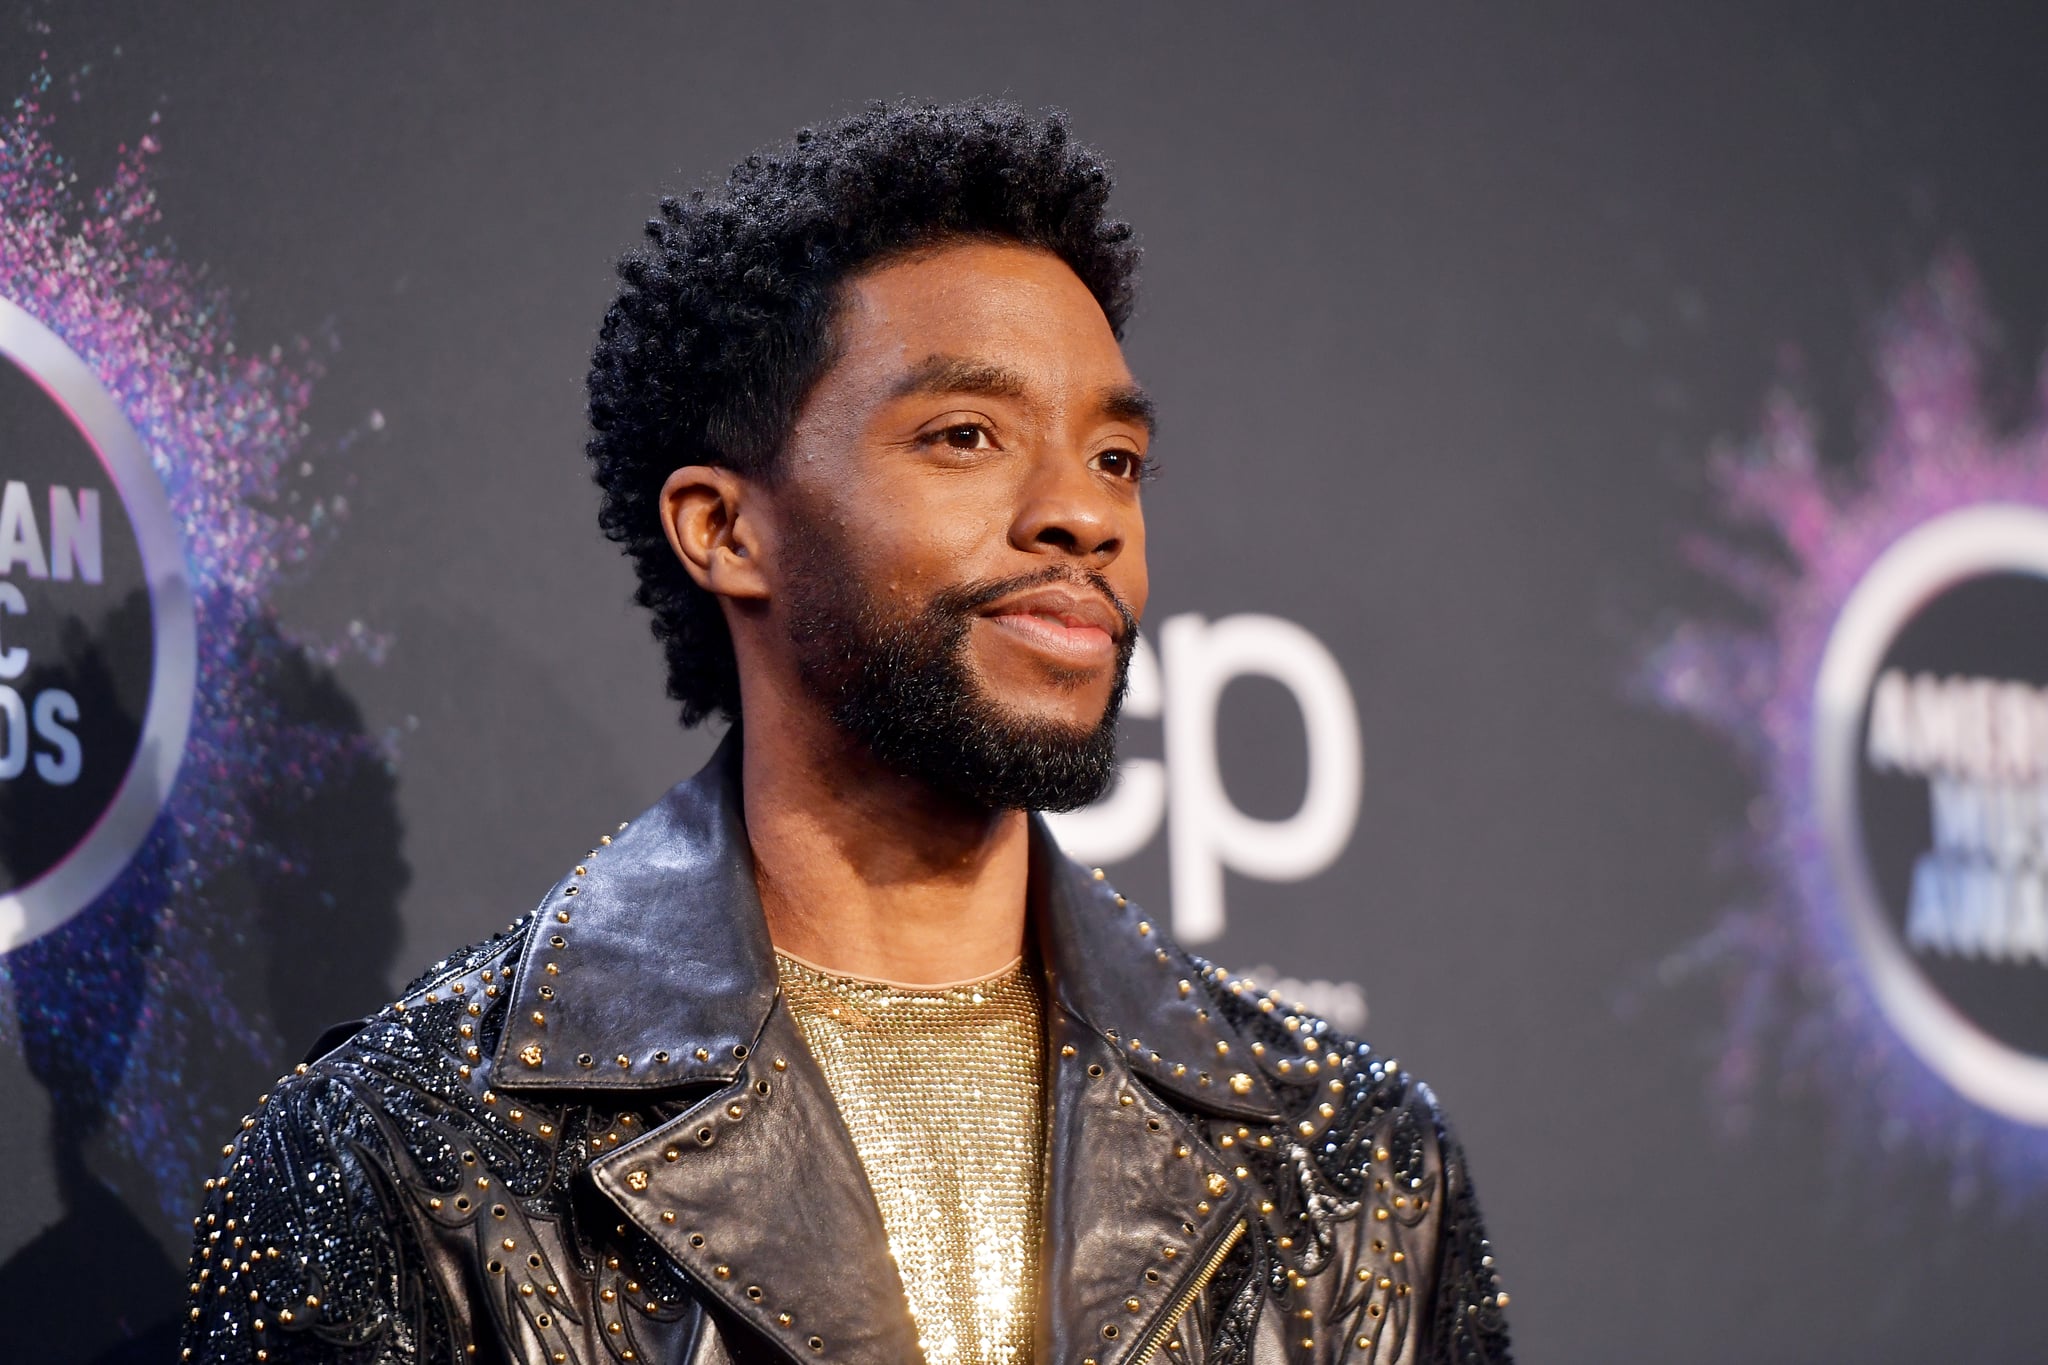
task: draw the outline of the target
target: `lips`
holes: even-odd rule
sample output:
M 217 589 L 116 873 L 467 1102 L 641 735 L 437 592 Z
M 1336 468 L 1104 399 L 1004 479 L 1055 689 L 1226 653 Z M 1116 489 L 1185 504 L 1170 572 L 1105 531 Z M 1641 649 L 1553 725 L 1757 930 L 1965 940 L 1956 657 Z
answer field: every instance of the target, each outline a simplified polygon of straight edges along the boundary
M 1113 655 L 1124 628 L 1120 615 L 1099 593 L 1071 587 L 1048 585 L 1006 597 L 984 609 L 983 616 L 1027 644 L 1071 662 L 1092 664 Z

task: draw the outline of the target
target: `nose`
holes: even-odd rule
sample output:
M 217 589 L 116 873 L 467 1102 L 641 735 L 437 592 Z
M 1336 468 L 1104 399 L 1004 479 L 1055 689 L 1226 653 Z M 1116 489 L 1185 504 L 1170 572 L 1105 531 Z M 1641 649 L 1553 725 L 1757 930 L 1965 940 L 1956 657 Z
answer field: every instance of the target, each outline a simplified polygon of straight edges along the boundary
M 1139 515 L 1134 499 L 1121 498 L 1075 453 L 1065 451 L 1039 459 L 1025 487 L 1009 534 L 1013 547 L 1033 553 L 1049 554 L 1078 561 L 1080 566 L 1098 571 L 1117 559 L 1133 533 L 1132 519 Z

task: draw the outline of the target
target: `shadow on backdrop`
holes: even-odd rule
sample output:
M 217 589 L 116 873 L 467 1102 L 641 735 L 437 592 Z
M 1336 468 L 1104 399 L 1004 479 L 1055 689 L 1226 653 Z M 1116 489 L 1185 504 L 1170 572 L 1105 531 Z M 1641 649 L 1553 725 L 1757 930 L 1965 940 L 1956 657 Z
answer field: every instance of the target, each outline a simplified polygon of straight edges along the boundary
M 138 1024 L 151 1006 L 149 965 L 173 889 L 160 861 L 144 857 L 125 876 L 144 878 L 133 895 L 103 898 L 69 922 L 9 955 L 19 1038 L 28 1070 L 50 1096 L 49 1160 L 63 1208 L 61 1217 L 0 1266 L 0 1320 L 10 1347 L 33 1347 L 38 1365 L 121 1365 L 173 1361 L 187 1296 L 181 1229 L 164 1227 L 155 1182 L 108 1132 L 137 1097 L 123 1082 Z M 253 803 L 252 856 L 205 887 L 202 901 L 217 952 L 216 1001 L 268 1026 L 271 1056 L 228 1067 L 181 1065 L 179 1075 L 141 1078 L 140 1087 L 204 1085 L 219 1092 L 205 1108 L 237 1114 L 333 1022 L 372 1011 L 387 998 L 400 895 L 409 880 L 392 776 L 366 737 L 360 710 L 327 668 L 311 661 L 265 620 L 236 642 L 245 657 L 267 659 L 265 691 L 285 726 L 313 728 L 346 742 L 320 782 L 309 787 L 290 773 L 266 773 Z M 0 859 L 11 871 L 49 857 L 37 840 L 55 818 L 23 784 L 0 787 Z M 89 647 L 73 655 L 66 682 L 81 704 L 109 716 L 113 688 L 107 663 Z M 147 603 L 132 598 L 101 624 L 97 640 L 148 638 Z

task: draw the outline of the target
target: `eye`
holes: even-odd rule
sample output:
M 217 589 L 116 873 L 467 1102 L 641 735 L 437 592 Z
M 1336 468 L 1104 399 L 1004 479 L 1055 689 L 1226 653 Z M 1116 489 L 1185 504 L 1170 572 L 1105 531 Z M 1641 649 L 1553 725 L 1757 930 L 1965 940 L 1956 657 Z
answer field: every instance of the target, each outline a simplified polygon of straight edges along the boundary
M 970 422 L 947 425 L 927 433 L 920 439 L 923 444 L 946 447 L 957 450 L 995 449 L 994 437 L 987 427 L 979 423 Z
M 1153 471 L 1152 462 L 1144 455 L 1136 451 L 1122 448 L 1109 448 L 1097 454 L 1091 463 L 1094 467 L 1115 478 L 1132 482 L 1140 482 L 1149 478 Z

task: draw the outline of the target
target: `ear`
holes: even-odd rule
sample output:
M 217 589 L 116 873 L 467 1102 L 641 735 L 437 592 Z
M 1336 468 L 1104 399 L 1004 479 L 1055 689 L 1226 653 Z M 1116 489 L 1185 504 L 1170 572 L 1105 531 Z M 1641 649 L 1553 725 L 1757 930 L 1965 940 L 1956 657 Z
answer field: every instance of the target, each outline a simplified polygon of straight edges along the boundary
M 759 571 L 759 542 L 754 533 L 759 510 L 749 502 L 750 486 L 732 470 L 716 466 L 694 465 L 676 469 L 668 477 L 660 493 L 660 512 L 667 539 L 695 583 L 721 598 L 766 599 L 769 594 L 767 581 Z

